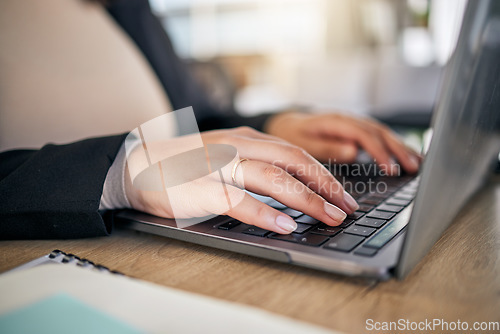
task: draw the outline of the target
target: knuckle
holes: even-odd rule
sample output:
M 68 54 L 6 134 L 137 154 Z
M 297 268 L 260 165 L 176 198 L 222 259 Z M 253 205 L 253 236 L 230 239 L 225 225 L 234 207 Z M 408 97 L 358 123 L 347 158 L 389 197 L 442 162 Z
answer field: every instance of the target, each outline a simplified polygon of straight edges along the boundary
M 220 144 L 225 142 L 230 134 L 231 133 L 226 130 L 218 130 L 214 131 L 209 132 L 211 133 L 206 133 L 202 134 L 202 138 L 205 142 L 213 144 Z
M 237 128 L 236 129 L 239 134 L 251 134 L 255 132 L 256 131 L 252 128 L 248 126 L 241 126 Z
M 261 205 L 260 204 L 256 211 L 256 217 L 265 217 L 267 213 L 268 209 L 266 205 L 264 204 Z
M 318 197 L 318 195 L 312 191 L 309 190 L 305 192 L 304 196 L 304 200 L 307 205 L 307 206 L 311 206 L 315 202 Z
M 330 187 L 330 194 L 332 195 L 339 196 L 343 196 L 344 188 L 340 182 L 338 182 L 334 177 L 334 181 Z
M 308 154 L 303 148 L 296 146 L 290 145 L 288 148 L 288 152 L 292 158 L 296 159 L 300 159 L 300 160 L 307 156 Z
M 285 176 L 285 171 L 282 169 L 276 166 L 272 165 L 268 165 L 264 167 L 263 172 L 264 177 L 272 181 L 277 181 L 284 180 Z
M 344 162 L 349 163 L 353 163 L 356 161 L 357 155 L 357 149 L 353 147 L 344 147 L 341 153 L 342 159 L 343 157 Z
M 228 144 L 237 147 L 246 141 L 247 138 L 246 138 L 240 134 L 236 134 L 238 135 L 231 136 L 230 138 L 226 138 L 225 142 L 223 143 Z

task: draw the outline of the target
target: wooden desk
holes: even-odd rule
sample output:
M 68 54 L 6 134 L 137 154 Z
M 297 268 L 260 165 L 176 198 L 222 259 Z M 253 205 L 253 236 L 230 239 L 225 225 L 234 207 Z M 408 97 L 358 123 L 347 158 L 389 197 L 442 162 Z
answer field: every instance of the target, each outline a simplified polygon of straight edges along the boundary
M 155 236 L 128 231 L 115 231 L 111 237 L 78 240 L 48 241 L 0 241 L 0 271 L 4 271 L 56 249 L 76 254 L 132 276 L 159 284 L 254 306 L 287 316 L 341 331 L 353 333 L 365 332 L 365 323 L 368 318 L 377 321 L 396 321 L 403 318 L 412 321 L 439 319 L 447 321 L 468 321 L 471 326 L 474 321 L 500 321 L 500 178 L 497 177 L 464 208 L 451 226 L 427 256 L 404 281 L 391 280 L 379 283 L 370 283 L 321 272 L 268 261 Z

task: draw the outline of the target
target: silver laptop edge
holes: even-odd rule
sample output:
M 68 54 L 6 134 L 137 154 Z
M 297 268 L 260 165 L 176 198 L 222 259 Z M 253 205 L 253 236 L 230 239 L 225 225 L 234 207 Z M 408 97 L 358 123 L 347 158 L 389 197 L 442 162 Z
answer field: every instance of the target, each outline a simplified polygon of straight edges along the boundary
M 464 204 L 483 184 L 500 150 L 500 5 L 498 1 L 470 0 L 468 4 L 464 16 L 459 39 L 453 56 L 445 71 L 439 100 L 434 114 L 433 125 L 434 135 L 422 169 L 420 185 L 414 203 L 414 207 L 396 272 L 399 278 L 404 278 L 425 255 L 440 237 Z

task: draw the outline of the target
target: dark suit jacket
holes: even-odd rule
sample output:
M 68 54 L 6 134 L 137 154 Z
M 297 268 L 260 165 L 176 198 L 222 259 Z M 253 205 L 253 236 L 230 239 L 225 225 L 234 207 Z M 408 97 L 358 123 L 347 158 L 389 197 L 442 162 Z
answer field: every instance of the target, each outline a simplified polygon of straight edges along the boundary
M 122 135 L 88 139 L 65 145 L 47 145 L 38 150 L 17 150 L 0 153 L 0 239 L 72 238 L 102 236 L 111 233 L 112 219 L 102 216 L 98 211 L 105 177 L 126 135 Z M 115 0 L 108 8 L 108 12 L 133 40 L 149 62 L 159 79 L 169 98 L 174 109 L 193 106 L 201 130 L 248 125 L 260 130 L 269 115 L 246 118 L 239 115 L 233 110 L 218 110 L 214 108 L 204 93 L 193 80 L 186 67 L 177 56 L 168 37 L 160 23 L 152 14 L 147 0 Z

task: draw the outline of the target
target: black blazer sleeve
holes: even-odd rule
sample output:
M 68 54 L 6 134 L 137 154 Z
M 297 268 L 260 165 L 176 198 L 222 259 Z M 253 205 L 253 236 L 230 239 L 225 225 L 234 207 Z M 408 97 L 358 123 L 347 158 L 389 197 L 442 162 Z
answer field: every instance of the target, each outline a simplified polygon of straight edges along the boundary
M 0 153 L 0 239 L 35 239 L 92 237 L 108 235 L 111 229 L 111 221 L 105 222 L 98 211 L 103 185 L 108 171 L 126 135 L 115 136 L 89 139 L 65 145 L 47 145 L 39 150 L 17 150 Z
M 213 129 L 228 128 L 246 125 L 262 130 L 266 121 L 273 114 L 264 114 L 252 117 L 243 117 L 234 110 L 219 110 L 214 107 L 205 93 L 193 78 L 186 65 L 177 55 L 167 34 L 159 21 L 151 11 L 148 0 L 115 0 L 109 2 L 107 9 L 109 13 L 121 27 L 131 38 L 142 52 L 152 67 L 168 96 L 174 110 L 190 106 L 193 108 L 201 131 Z
M 111 222 L 103 218 L 98 211 L 102 190 L 106 175 L 126 135 L 90 139 L 66 145 L 47 145 L 39 150 L 18 150 L 0 153 L 0 239 L 79 238 L 108 235 L 111 229 Z M 217 110 L 194 80 L 185 65 L 177 56 L 168 37 L 157 18 L 152 14 L 147 0 L 116 0 L 110 2 L 109 13 L 137 45 L 151 65 L 170 99 L 174 109 L 193 106 L 201 130 L 232 127 L 247 125 L 261 130 L 269 115 L 264 115 L 248 118 L 240 116 L 233 110 Z

